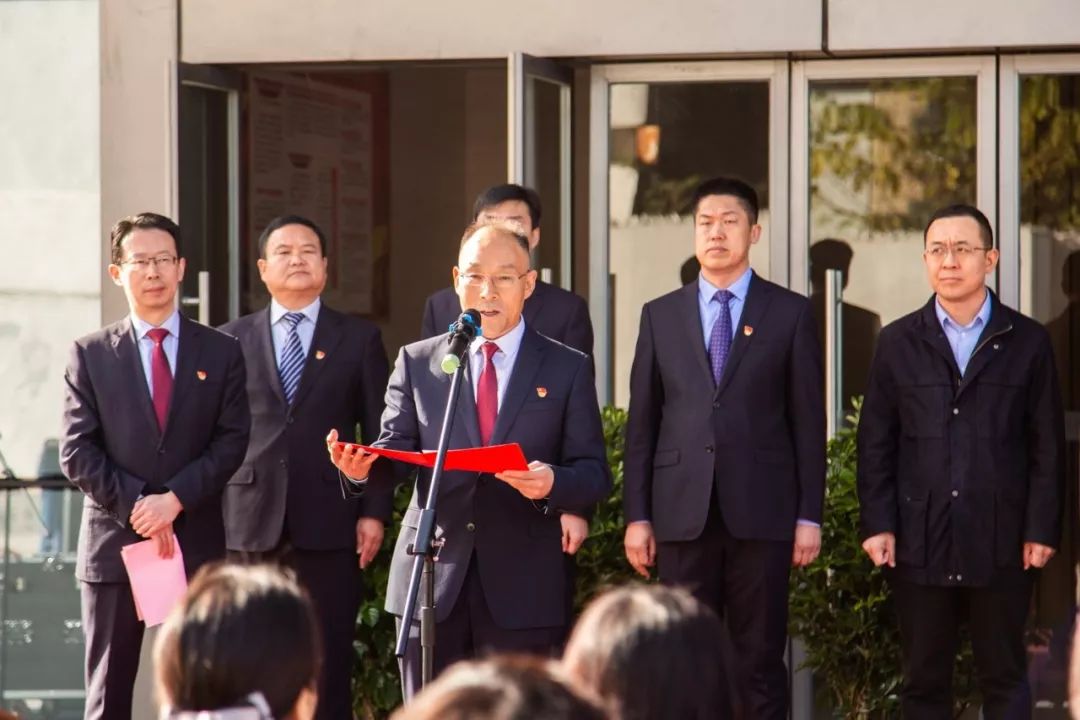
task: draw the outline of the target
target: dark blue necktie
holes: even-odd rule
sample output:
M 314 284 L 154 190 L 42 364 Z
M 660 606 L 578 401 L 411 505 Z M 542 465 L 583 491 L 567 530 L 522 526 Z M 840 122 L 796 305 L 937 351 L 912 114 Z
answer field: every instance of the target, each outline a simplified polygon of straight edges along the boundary
M 729 303 L 734 296 L 728 289 L 719 290 L 714 294 L 713 301 L 719 302 L 720 310 L 711 330 L 708 348 L 712 371 L 715 384 L 719 385 L 730 350 L 732 341 L 732 327 Z
M 297 328 L 299 324 L 305 317 L 303 313 L 297 312 L 289 312 L 282 317 L 288 333 L 285 345 L 279 365 L 279 372 L 285 398 L 288 404 L 291 404 L 295 396 L 304 367 L 305 357 L 302 345 Z

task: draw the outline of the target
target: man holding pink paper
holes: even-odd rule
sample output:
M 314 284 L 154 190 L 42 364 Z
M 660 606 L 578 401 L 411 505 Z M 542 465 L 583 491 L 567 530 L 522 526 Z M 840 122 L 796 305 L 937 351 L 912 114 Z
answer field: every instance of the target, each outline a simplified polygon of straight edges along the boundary
M 86 638 L 86 718 L 126 718 L 132 716 L 132 696 L 144 630 L 122 558 L 123 548 L 148 538 L 162 563 L 176 560 L 176 543 L 182 547 L 183 568 L 190 576 L 202 563 L 225 556 L 225 537 L 221 501 L 224 485 L 243 460 L 251 426 L 245 384 L 245 367 L 240 345 L 234 338 L 186 319 L 176 311 L 175 295 L 185 269 L 178 227 L 168 218 L 148 212 L 120 220 L 112 230 L 110 276 L 124 290 L 131 313 L 122 320 L 75 341 L 66 371 L 60 460 L 64 475 L 86 495 L 79 534 L 76 576 L 80 582 L 83 627 Z
M 612 489 L 591 365 L 587 355 L 542 336 L 526 325 L 521 311 L 537 280 L 531 267 L 527 239 L 515 226 L 475 225 L 466 230 L 453 276 L 462 308 L 479 310 L 483 334 L 469 346 L 467 368 L 450 439 L 451 451 L 517 443 L 529 462 L 526 469 L 489 473 L 446 471 L 438 491 L 436 539 L 444 541 L 435 568 L 436 622 L 434 669 L 436 674 L 455 661 L 495 651 L 552 654 L 563 641 L 570 618 L 559 511 L 585 514 Z M 446 334 L 405 346 L 400 352 L 387 391 L 381 434 L 374 447 L 413 452 L 436 448 L 451 379 L 439 366 L 447 350 Z M 387 610 L 401 618 L 413 559 L 406 550 L 413 538 L 432 472 L 423 466 L 394 551 L 387 594 Z M 366 453 L 356 445 L 339 446 L 336 429 L 326 438 L 333 462 L 348 477 L 366 479 L 378 455 Z M 407 698 L 420 689 L 419 619 L 414 618 L 408 652 L 402 666 L 402 685 Z

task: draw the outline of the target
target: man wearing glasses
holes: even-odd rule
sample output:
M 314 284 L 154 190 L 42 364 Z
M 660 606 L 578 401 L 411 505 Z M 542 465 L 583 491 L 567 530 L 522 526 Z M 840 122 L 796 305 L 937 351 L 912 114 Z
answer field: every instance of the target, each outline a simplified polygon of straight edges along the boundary
M 454 661 L 495 651 L 552 654 L 562 644 L 570 619 L 567 599 L 570 589 L 564 565 L 559 512 L 584 513 L 610 492 L 611 485 L 591 364 L 585 354 L 540 335 L 522 318 L 523 306 L 535 287 L 536 272 L 530 268 L 528 240 L 517 225 L 473 225 L 465 231 L 453 276 L 461 309 L 474 308 L 480 312 L 483 334 L 469 346 L 467 371 L 450 439 L 450 449 L 519 442 L 530 469 L 489 474 L 459 471 L 444 474 L 439 489 L 436 537 L 445 541 L 435 567 L 436 619 L 434 669 L 436 674 Z M 387 391 L 378 448 L 411 451 L 436 448 L 451 378 L 439 368 L 446 351 L 446 338 L 439 336 L 405 346 L 399 353 Z M 386 609 L 401 619 L 413 559 L 407 549 L 415 537 L 420 505 L 424 503 L 432 471 L 421 468 L 417 487 L 402 523 L 391 566 Z M 333 463 L 350 478 L 367 479 L 377 455 L 338 449 L 336 429 L 327 439 Z M 420 688 L 418 625 L 412 624 L 413 637 L 402 666 L 403 689 L 407 698 Z
M 132 696 L 144 629 L 137 615 L 120 548 L 147 538 L 153 541 L 161 558 L 172 557 L 179 543 L 188 577 L 202 564 L 226 555 L 221 496 L 225 483 L 242 462 L 247 446 L 250 423 L 242 352 L 236 339 L 182 317 L 176 309 L 176 293 L 184 272 L 179 229 L 170 219 L 149 212 L 120 220 L 112 229 L 110 276 L 124 291 L 130 312 L 124 319 L 74 342 L 65 374 L 65 398 L 60 456 L 63 473 L 86 495 L 80 528 L 76 574 L 81 586 L 82 619 L 86 642 L 86 718 L 131 718 Z
M 967 205 L 953 205 L 935 212 L 924 233 L 924 260 L 933 295 L 923 308 L 884 327 L 879 339 L 858 430 L 858 479 L 863 547 L 876 566 L 886 566 L 899 620 L 904 678 L 900 700 L 904 717 L 930 720 L 953 717 L 951 681 L 961 623 L 969 624 L 985 718 L 1031 718 L 1031 707 L 1023 635 L 1034 579 L 1054 553 L 1059 541 L 1064 483 L 1062 459 L 1064 447 L 1063 413 L 1050 339 L 1042 326 L 1002 304 L 985 283 L 999 261 L 990 225 L 982 211 Z

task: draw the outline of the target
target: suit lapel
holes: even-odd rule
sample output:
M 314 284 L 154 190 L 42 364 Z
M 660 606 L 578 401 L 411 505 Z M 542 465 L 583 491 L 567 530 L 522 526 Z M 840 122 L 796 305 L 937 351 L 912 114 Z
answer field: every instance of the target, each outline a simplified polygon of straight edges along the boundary
M 254 319 L 254 346 L 252 350 L 262 363 L 264 371 L 267 375 L 268 384 L 272 387 L 275 395 L 284 408 L 286 404 L 277 364 L 277 359 L 273 344 L 269 306 L 258 313 Z
M 304 368 L 293 404 L 293 408 L 298 407 L 309 393 L 323 371 L 327 363 L 326 358 L 332 354 L 341 340 L 341 316 L 323 303 L 320 308 L 315 330 L 305 363 Z
M 509 384 L 498 412 L 490 443 L 494 446 L 503 442 L 531 388 L 535 387 L 534 382 L 542 361 L 544 347 L 537 334 L 527 326 L 510 377 Z
M 130 316 L 117 326 L 112 337 L 111 342 L 118 361 L 126 371 L 121 375 L 135 379 L 130 390 L 136 395 L 134 401 L 143 413 L 145 422 L 153 431 L 160 441 L 160 432 L 153 406 L 149 387 Z
M 688 339 L 688 347 L 693 349 L 692 355 L 697 359 L 696 366 L 705 379 L 705 387 L 712 387 L 714 382 L 710 363 L 702 332 L 702 321 L 698 299 L 699 293 L 699 287 L 697 281 L 683 287 L 681 300 L 683 308 L 682 316 Z
M 754 273 L 751 278 L 738 327 L 733 325 L 733 339 L 731 349 L 722 374 L 720 382 L 715 391 L 718 397 L 729 384 L 740 362 L 753 340 L 753 328 L 758 327 L 767 310 L 771 297 L 771 287 Z M 744 328 L 750 328 L 750 333 L 745 332 Z
M 464 428 L 468 435 L 470 447 L 477 447 L 481 445 L 479 428 L 471 375 L 471 352 L 465 356 L 464 371 L 459 388 L 459 395 L 455 415 L 454 428 Z M 452 376 L 446 375 L 440 366 L 442 358 L 445 353 L 445 347 L 444 343 L 438 343 L 432 356 L 431 373 L 445 388 L 444 393 L 448 394 L 451 384 Z M 441 414 L 435 421 L 441 422 Z M 433 450 L 437 448 L 424 448 Z
M 174 373 L 174 379 L 169 410 L 167 415 L 166 432 L 174 427 L 180 408 L 185 400 L 190 394 L 190 390 L 196 371 L 201 350 L 203 335 L 205 328 L 197 323 L 187 319 L 181 313 L 180 320 L 180 332 L 178 340 L 177 366 Z

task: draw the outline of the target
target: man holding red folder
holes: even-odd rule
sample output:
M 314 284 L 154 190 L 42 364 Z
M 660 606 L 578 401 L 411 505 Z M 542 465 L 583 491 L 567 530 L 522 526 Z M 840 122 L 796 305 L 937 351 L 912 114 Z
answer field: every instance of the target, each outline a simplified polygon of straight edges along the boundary
M 451 450 L 518 443 L 529 461 L 528 469 L 494 473 L 447 471 L 438 492 L 436 537 L 443 541 L 435 571 L 436 619 L 435 674 L 457 660 L 497 651 L 551 654 L 562 643 L 569 620 L 559 510 L 584 514 L 612 488 L 591 366 L 587 355 L 539 335 L 525 324 L 521 312 L 536 283 L 536 272 L 530 268 L 527 238 L 511 225 L 474 225 L 466 230 L 453 276 L 462 307 L 480 311 L 483 334 L 470 345 L 465 379 L 450 438 Z M 451 379 L 439 366 L 447 350 L 445 335 L 404 346 L 399 354 L 387 391 L 381 433 L 375 447 L 416 452 L 436 448 Z M 394 552 L 387 595 L 387 611 L 401 617 L 413 560 L 406 550 L 415 537 L 419 510 L 425 500 L 432 471 L 423 467 Z M 367 478 L 378 455 L 338 445 L 336 429 L 326 438 L 333 462 L 351 478 Z M 420 688 L 418 623 L 414 617 L 410 647 L 402 666 L 402 684 L 407 699 Z

